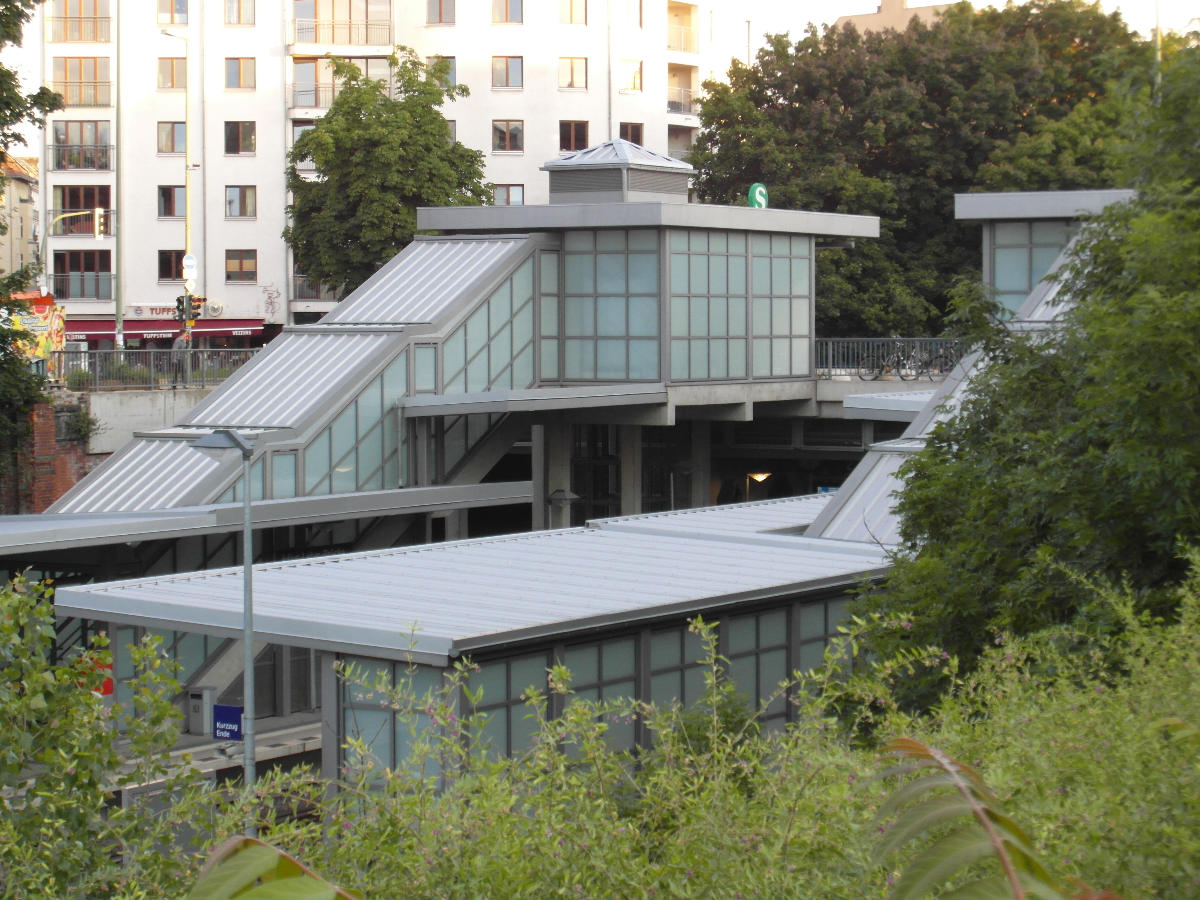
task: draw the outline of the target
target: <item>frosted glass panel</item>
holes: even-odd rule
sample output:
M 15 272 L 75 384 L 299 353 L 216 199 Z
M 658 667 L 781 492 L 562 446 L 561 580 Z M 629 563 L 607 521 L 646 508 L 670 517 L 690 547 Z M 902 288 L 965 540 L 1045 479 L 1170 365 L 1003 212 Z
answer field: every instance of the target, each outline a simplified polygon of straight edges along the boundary
M 729 335 L 741 336 L 746 334 L 746 302 L 744 298 L 738 297 L 730 297 L 729 302 Z
M 806 339 L 795 338 L 791 340 L 792 350 L 792 374 L 800 375 L 809 373 L 809 341 Z
M 458 328 L 447 340 L 443 346 L 445 374 L 448 378 L 460 370 L 465 363 L 465 328 Z
M 683 294 L 688 292 L 688 263 L 689 257 L 685 254 L 672 254 L 670 261 L 671 266 L 670 289 L 673 293 Z
M 533 372 L 533 349 L 531 344 L 520 352 L 514 360 L 512 368 L 512 387 L 519 389 L 524 389 L 532 386 L 534 381 Z
M 757 335 L 767 335 L 771 333 L 770 312 L 770 301 L 763 298 L 755 298 L 753 301 L 753 333 Z
M 281 453 L 277 452 L 272 455 L 272 496 L 277 499 L 290 498 L 296 496 L 296 453 Z
M 556 297 L 543 297 L 541 303 L 541 334 L 547 337 L 556 336 L 558 333 L 558 302 Z
M 569 340 L 565 342 L 564 355 L 565 371 L 563 375 L 567 378 L 590 378 L 594 376 L 595 363 L 594 354 L 594 343 L 590 340 Z
M 708 273 L 707 256 L 693 255 L 690 258 L 690 293 L 699 294 L 708 292 Z
M 383 448 L 382 444 L 383 432 L 381 427 L 377 427 L 363 438 L 358 447 L 359 477 L 361 481 L 357 488 L 361 490 L 379 489 L 378 481 L 383 459 Z
M 490 349 L 490 380 L 495 379 L 500 372 L 511 362 L 512 354 L 511 327 L 507 324 L 493 337 Z
M 728 258 L 728 293 L 733 294 L 746 294 L 746 261 L 744 256 L 734 256 Z
M 708 234 L 704 231 L 691 231 L 689 237 L 689 243 L 690 249 L 693 253 L 700 252 L 706 252 L 708 249 Z
M 626 284 L 626 257 L 622 254 L 609 253 L 597 256 L 597 291 L 604 293 L 625 293 L 627 289 Z
M 759 255 L 770 255 L 770 236 L 761 233 L 757 233 L 751 236 L 751 249 L 754 254 Z
M 569 251 L 589 251 L 594 249 L 594 240 L 592 232 L 588 231 L 575 231 L 571 232 L 567 232 L 564 237 L 564 248 Z
M 770 295 L 770 265 L 771 261 L 769 258 L 755 257 L 752 262 L 752 290 L 755 295 Z
M 385 371 L 383 378 L 383 404 L 385 409 L 392 407 L 397 401 L 407 393 L 407 351 L 401 353 Z
M 705 297 L 692 297 L 690 303 L 689 322 L 690 334 L 699 336 L 708 334 L 708 304 Z
M 594 335 L 595 297 L 568 297 L 565 302 L 566 326 L 566 334 L 574 336 Z
M 746 248 L 745 234 L 740 232 L 728 233 L 728 249 L 730 253 L 743 253 Z
M 685 296 L 673 296 L 670 300 L 670 332 L 672 336 L 680 337 L 685 336 L 689 333 L 689 299 Z
M 533 261 L 529 258 L 518 269 L 512 278 L 512 294 L 515 305 L 519 306 L 533 295 Z
M 771 356 L 770 339 L 755 339 L 753 342 L 753 374 L 758 377 L 770 375 Z
M 305 452 L 305 494 L 311 494 L 322 478 L 327 475 L 330 467 L 329 440 L 329 429 L 325 429 L 308 447 Z
M 1049 270 L 1061 251 L 1059 248 L 1049 248 L 1037 247 L 1032 250 L 1032 267 L 1030 285 L 1035 285 L 1041 281 Z
M 626 323 L 625 319 L 626 307 L 626 299 L 622 296 L 603 296 L 596 299 L 597 326 L 597 333 L 601 335 L 616 336 L 626 334 Z
M 488 336 L 487 309 L 486 305 L 475 312 L 467 322 L 466 335 L 466 355 L 468 359 L 476 354 L 485 346 Z
M 672 231 L 670 234 L 670 249 L 673 251 L 686 251 L 688 248 L 688 233 L 685 231 Z
M 632 297 L 629 302 L 629 334 L 635 336 L 656 336 L 658 332 L 658 306 L 656 297 Z
M 745 340 L 729 341 L 729 377 L 738 378 L 745 377 L 747 369 L 746 364 L 746 344 Z
M 671 375 L 672 379 L 686 380 L 689 376 L 689 349 L 687 340 L 671 340 Z
M 436 348 L 427 346 L 418 346 L 415 351 L 415 388 L 419 391 L 431 391 L 436 390 Z
M 603 672 L 605 680 L 627 677 L 632 677 L 634 673 L 634 641 L 629 639 L 604 643 L 602 648 Z M 623 686 L 610 686 L 605 695 L 609 697 L 616 695 L 631 696 Z
M 642 254 L 630 254 L 629 259 L 629 292 L 634 293 L 657 294 L 658 290 L 658 255 Z
M 556 339 L 542 339 L 541 344 L 541 375 L 543 379 L 553 380 L 559 378 L 558 355 L 558 343 Z
M 626 344 L 625 340 L 599 340 L 597 346 L 597 377 L 604 379 L 621 379 L 626 377 L 626 364 L 625 360 Z
M 570 670 L 572 685 L 578 685 L 592 684 L 600 680 L 599 661 L 600 657 L 598 646 L 594 645 L 579 647 L 567 648 L 563 658 L 564 665 Z
M 790 291 L 790 258 L 776 258 L 771 260 L 772 274 L 772 283 L 771 294 L 776 295 L 784 295 Z
M 541 263 L 541 293 L 546 294 L 558 294 L 558 278 L 559 258 L 557 253 L 543 252 L 540 257 Z
M 790 341 L 786 339 L 781 339 L 777 338 L 772 340 L 772 353 L 771 374 L 777 376 L 790 374 Z
M 565 289 L 568 294 L 588 294 L 595 292 L 594 257 L 590 255 L 574 255 L 567 255 Z
M 355 416 L 355 407 L 352 403 L 333 421 L 331 428 L 331 445 L 332 459 L 336 461 L 346 454 L 354 446 L 356 439 Z
M 358 434 L 360 438 L 376 425 L 381 416 L 381 412 L 379 394 L 381 382 L 377 379 L 359 396 L 356 402 L 357 408 L 357 424 Z
M 624 231 L 601 231 L 596 233 L 596 247 L 597 251 L 619 251 L 623 252 L 626 248 L 625 235 Z
M 716 297 L 709 299 L 708 333 L 717 336 L 723 336 L 727 334 L 728 310 L 728 302 L 726 298 Z
M 709 261 L 709 289 L 711 293 L 723 294 L 727 292 L 728 281 L 727 276 L 728 272 L 727 257 L 723 256 L 710 256 Z
M 533 303 L 528 303 L 514 316 L 512 335 L 514 349 L 518 351 L 526 344 L 530 342 L 533 336 Z
M 488 302 L 491 327 L 491 331 L 494 335 L 495 331 L 511 318 L 512 310 L 512 283 L 507 281 L 493 293 Z
M 710 344 L 710 378 L 723 378 L 728 377 L 728 342 L 723 340 L 712 340 Z
M 792 259 L 791 264 L 791 294 L 803 296 L 809 296 L 809 284 L 810 264 L 807 259 Z
M 994 224 L 995 243 L 1008 245 L 1017 244 L 1028 244 L 1030 240 L 1028 223 L 1023 222 L 1002 222 Z
M 996 289 L 1002 291 L 1029 291 L 1028 250 L 1024 248 L 1015 249 L 996 249 L 994 256 L 995 261 L 994 282 Z
M 690 348 L 690 369 L 692 378 L 709 378 L 708 365 L 707 340 L 692 340 Z
M 659 345 L 657 339 L 647 340 L 635 340 L 629 340 L 628 348 L 630 369 L 629 377 L 633 379 L 646 380 L 658 379 Z

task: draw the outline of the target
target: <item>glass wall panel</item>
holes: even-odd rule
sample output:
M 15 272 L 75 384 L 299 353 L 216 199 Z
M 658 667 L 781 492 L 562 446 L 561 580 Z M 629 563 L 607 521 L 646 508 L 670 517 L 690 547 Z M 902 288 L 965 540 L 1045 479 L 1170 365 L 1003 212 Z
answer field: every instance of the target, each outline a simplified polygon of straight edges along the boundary
M 1076 224 L 1066 220 L 1049 220 L 1032 222 L 998 222 L 990 225 L 991 259 L 991 286 L 995 289 L 997 300 L 1014 313 L 1044 277 L 1057 257 L 1070 240 L 1076 228 Z

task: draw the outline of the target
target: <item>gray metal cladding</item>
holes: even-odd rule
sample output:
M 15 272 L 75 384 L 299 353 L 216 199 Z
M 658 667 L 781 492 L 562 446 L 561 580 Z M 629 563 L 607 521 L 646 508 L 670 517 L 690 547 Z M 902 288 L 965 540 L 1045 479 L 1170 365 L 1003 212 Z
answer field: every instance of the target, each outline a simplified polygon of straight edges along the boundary
M 135 439 L 104 466 L 103 470 L 84 480 L 51 507 L 49 511 L 56 513 L 99 513 L 159 509 L 180 505 L 199 480 L 210 474 L 222 465 L 221 461 L 191 447 L 187 441 L 147 439 Z
M 320 324 L 351 324 L 396 325 L 432 323 L 443 312 L 451 308 L 497 265 L 509 259 L 511 255 L 521 255 L 532 250 L 532 242 L 526 237 L 488 239 L 459 238 L 416 240 L 321 320 Z
M 253 362 L 238 372 L 185 418 L 184 424 L 217 427 L 297 427 L 309 423 L 313 415 L 339 399 L 345 400 L 363 379 L 364 370 L 375 368 L 396 352 L 399 336 L 393 333 L 339 333 L 331 330 L 328 334 L 306 333 L 286 333 L 275 339 Z

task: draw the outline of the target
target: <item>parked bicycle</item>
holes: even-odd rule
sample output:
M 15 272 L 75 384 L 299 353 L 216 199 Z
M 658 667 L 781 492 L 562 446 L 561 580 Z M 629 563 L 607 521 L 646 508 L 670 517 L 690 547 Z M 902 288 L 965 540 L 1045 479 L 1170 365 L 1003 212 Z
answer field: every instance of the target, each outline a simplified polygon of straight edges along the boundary
M 933 380 L 947 374 L 957 362 L 957 353 L 952 345 L 922 346 L 911 341 L 899 338 L 874 344 L 864 350 L 859 360 L 858 375 L 860 379 L 873 381 L 885 376 L 894 375 L 905 381 L 913 380 L 923 375 Z

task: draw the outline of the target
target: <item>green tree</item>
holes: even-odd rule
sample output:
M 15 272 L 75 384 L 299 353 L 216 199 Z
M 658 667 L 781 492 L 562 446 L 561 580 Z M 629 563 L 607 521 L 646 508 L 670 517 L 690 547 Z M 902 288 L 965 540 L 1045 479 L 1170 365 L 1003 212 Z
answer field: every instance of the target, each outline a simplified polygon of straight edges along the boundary
M 953 220 L 953 194 L 975 186 L 979 170 L 999 146 L 1040 123 L 1062 120 L 1084 97 L 1096 103 L 1119 78 L 1150 77 L 1150 51 L 1120 21 L 1078 0 L 1057 0 L 976 12 L 965 2 L 948 9 L 931 27 L 914 20 L 904 32 L 858 33 L 854 28 L 810 30 L 793 45 L 784 35 L 773 38 L 751 67 L 733 63 L 727 84 L 706 81 L 700 133 L 692 159 L 698 170 L 697 191 L 702 200 L 740 203 L 750 182 L 767 183 L 774 206 L 878 216 L 882 235 L 850 252 L 826 251 L 818 271 L 818 332 L 824 335 L 911 333 L 936 326 L 947 305 L 953 279 L 978 266 L 977 235 Z M 1054 186 L 1071 187 L 1070 178 L 1060 176 Z
M 293 199 L 287 209 L 291 222 L 283 232 L 300 270 L 345 294 L 358 286 L 413 239 L 417 206 L 481 204 L 491 197 L 483 181 L 482 154 L 452 139 L 449 127 L 440 110 L 444 101 L 468 94 L 465 86 L 447 84 L 448 64 L 443 62 L 428 69 L 410 49 L 400 48 L 389 60 L 390 74 L 387 82 L 368 77 L 350 62 L 333 58 L 331 64 L 338 93 L 325 116 L 296 141 L 288 156 L 287 185 Z M 306 177 L 299 164 L 312 163 L 316 177 Z
M 875 648 L 883 652 L 900 642 L 933 643 L 971 659 L 1003 633 L 1027 633 L 1077 617 L 1094 618 L 1084 578 L 1126 581 L 1148 609 L 1168 614 L 1172 602 L 1163 595 L 1186 571 L 1177 545 L 1200 534 L 1200 354 L 1200 280 L 1194 264 L 1200 253 L 1200 168 L 1193 151 L 1200 134 L 1200 49 L 1179 53 L 1165 75 L 1160 99 L 1142 123 L 1146 137 L 1133 154 L 1140 167 L 1138 198 L 1104 213 L 1086 226 L 1063 288 L 1074 304 L 1050 332 L 1028 338 L 992 330 L 988 365 L 975 377 L 957 414 L 934 431 L 926 447 L 900 470 L 905 483 L 898 502 L 904 549 L 884 589 L 866 599 L 867 606 L 909 624 L 905 632 L 884 628 L 876 635 Z

